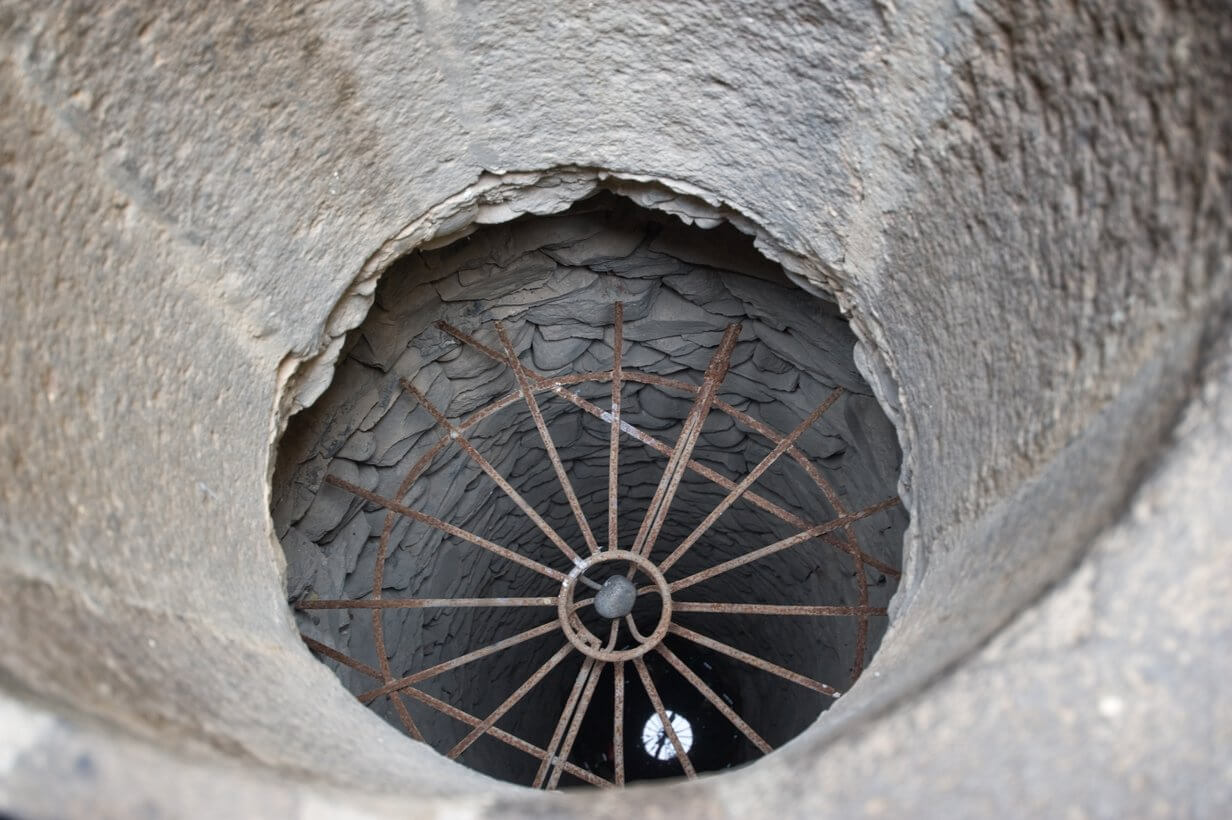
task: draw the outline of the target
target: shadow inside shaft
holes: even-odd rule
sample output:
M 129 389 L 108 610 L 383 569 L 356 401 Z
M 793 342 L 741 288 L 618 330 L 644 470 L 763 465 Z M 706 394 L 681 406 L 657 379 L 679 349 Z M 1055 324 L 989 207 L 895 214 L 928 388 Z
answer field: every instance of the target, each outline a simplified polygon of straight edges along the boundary
M 732 768 L 755 759 L 761 754 L 699 691 L 655 651 L 643 657 L 666 711 L 676 718 L 673 724 L 691 734 L 691 743 L 685 742 L 689 759 L 698 773 Z M 670 740 L 661 730 L 654 707 L 632 663 L 626 663 L 623 731 L 626 782 L 679 777 L 684 774 Z M 614 777 L 614 673 L 611 665 L 605 665 L 570 758 L 573 763 L 611 781 Z M 735 684 L 739 673 L 721 656 L 669 637 L 665 644 L 724 701 L 740 715 L 743 706 Z M 567 775 L 562 778 L 562 785 L 581 785 L 579 781 Z M 633 646 L 632 640 L 619 648 Z

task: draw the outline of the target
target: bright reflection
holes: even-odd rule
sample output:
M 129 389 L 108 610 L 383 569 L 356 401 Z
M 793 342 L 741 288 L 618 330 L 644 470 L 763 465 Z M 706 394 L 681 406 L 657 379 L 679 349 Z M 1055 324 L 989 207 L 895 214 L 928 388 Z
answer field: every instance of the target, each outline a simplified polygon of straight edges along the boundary
M 658 714 L 654 713 L 647 719 L 642 732 L 642 743 L 647 754 L 660 761 L 667 761 L 676 757 L 676 750 Z M 680 714 L 670 710 L 665 710 L 672 728 L 675 732 L 685 753 L 691 749 L 693 741 L 693 732 L 690 722 Z

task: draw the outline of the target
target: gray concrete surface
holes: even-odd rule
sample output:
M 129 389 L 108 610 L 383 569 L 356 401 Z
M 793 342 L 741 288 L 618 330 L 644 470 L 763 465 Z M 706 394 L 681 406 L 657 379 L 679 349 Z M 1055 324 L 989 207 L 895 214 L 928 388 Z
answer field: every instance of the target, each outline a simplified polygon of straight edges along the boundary
M 142 4 L 9 3 L 0 9 L 0 299 L 4 345 L 0 357 L 0 596 L 5 611 L 0 637 L 0 806 L 17 815 L 252 814 L 626 816 L 631 800 L 645 816 L 1058 815 L 1223 817 L 1229 808 L 1228 597 L 1229 373 L 1229 16 L 1221 3 L 1004 2 L 456 4 L 319 3 L 263 9 L 199 2 L 159 11 Z M 380 271 L 402 253 L 520 213 L 559 211 L 600 184 L 709 226 L 720 216 L 742 226 L 797 279 L 835 292 L 859 340 L 855 360 L 899 432 L 911 528 L 890 630 L 872 669 L 823 719 L 771 758 L 713 780 L 587 796 L 527 794 L 449 764 L 364 711 L 299 643 L 284 598 L 284 565 L 268 511 L 274 445 L 289 413 L 325 390 L 346 332 L 364 318 Z

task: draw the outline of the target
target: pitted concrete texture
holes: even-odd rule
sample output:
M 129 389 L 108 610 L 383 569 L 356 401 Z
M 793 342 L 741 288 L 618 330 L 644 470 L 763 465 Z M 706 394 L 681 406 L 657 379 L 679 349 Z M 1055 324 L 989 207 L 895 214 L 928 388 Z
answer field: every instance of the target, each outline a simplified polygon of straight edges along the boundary
M 1229 811 L 1228 594 L 1232 428 L 1228 342 L 1229 242 L 1230 18 L 1219 2 L 732 2 L 318 4 L 250 10 L 204 0 L 165 9 L 123 0 L 102 6 L 6 1 L 0 9 L 0 306 L 0 527 L 0 685 L 4 686 L 0 809 L 17 815 L 250 814 L 285 805 L 288 813 L 562 815 L 739 816 L 947 815 L 1224 816 Z M 909 527 L 890 631 L 866 676 L 813 726 L 765 761 L 709 780 L 587 796 L 533 795 L 448 763 L 363 709 L 300 644 L 285 597 L 284 561 L 268 511 L 274 447 L 288 415 L 325 391 L 347 335 L 367 314 L 378 277 L 393 259 L 523 213 L 558 213 L 600 186 L 710 227 L 728 220 L 801 284 L 833 292 L 858 338 L 854 360 L 899 434 Z

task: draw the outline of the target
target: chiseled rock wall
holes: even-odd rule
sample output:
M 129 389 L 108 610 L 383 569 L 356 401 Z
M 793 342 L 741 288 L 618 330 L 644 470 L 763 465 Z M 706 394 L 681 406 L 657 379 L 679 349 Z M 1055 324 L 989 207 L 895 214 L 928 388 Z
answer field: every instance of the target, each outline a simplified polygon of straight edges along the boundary
M 515 388 L 512 371 L 431 326 L 443 318 L 499 349 L 493 321 L 504 320 L 523 362 L 542 375 L 563 375 L 611 368 L 613 301 L 624 302 L 624 367 L 697 383 L 727 324 L 743 325 L 720 398 L 786 434 L 840 385 L 845 394 L 799 441 L 799 446 L 833 483 L 849 512 L 894 495 L 900 458 L 895 433 L 852 363 L 853 335 L 835 306 L 796 289 L 730 225 L 706 230 L 603 193 L 558 216 L 535 217 L 478 231 L 457 244 L 405 258 L 387 273 L 367 321 L 352 334 L 332 387 L 288 431 L 275 484 L 274 519 L 287 554 L 289 597 L 367 597 L 386 512 L 320 480 L 330 472 L 391 498 L 409 469 L 443 434 L 427 410 L 397 384 L 406 378 L 455 421 Z M 554 595 L 556 583 L 423 525 L 397 519 L 383 578 L 386 597 L 481 597 Z M 437 457 L 404 502 L 564 571 L 569 562 L 456 445 Z M 679 621 L 845 690 L 850 680 L 855 619 L 677 615 Z M 832 548 L 815 541 L 692 588 L 680 599 L 781 603 L 858 604 L 853 565 Z M 554 611 L 536 609 L 395 610 L 384 615 L 385 636 L 394 674 L 407 674 L 554 618 Z M 466 437 L 575 550 L 587 551 L 528 412 L 520 402 L 469 430 Z M 561 399 L 539 394 L 545 420 L 598 540 L 606 544 L 609 427 Z M 433 679 L 427 690 L 479 716 L 491 711 L 557 644 L 546 638 Z M 774 743 L 784 742 L 809 724 L 830 700 L 741 666 L 738 673 L 747 718 Z M 743 500 L 725 513 L 669 576 L 680 577 L 794 533 L 792 527 Z M 695 452 L 698 460 L 739 481 L 774 445 L 718 410 L 712 412 Z M 667 458 L 626 436 L 621 449 L 621 545 L 629 547 Z M 678 391 L 627 381 L 623 390 L 622 418 L 671 445 L 693 399 Z M 297 617 L 305 633 L 371 664 L 377 664 L 369 613 L 317 609 Z M 824 521 L 835 514 L 799 465 L 784 456 L 753 489 L 808 520 Z M 657 544 L 660 558 L 684 538 L 727 493 L 704 478 L 688 473 Z M 549 677 L 503 725 L 544 743 L 571 684 L 574 661 Z M 859 523 L 855 530 L 865 550 L 897 567 L 906 515 L 896 508 Z M 513 778 L 534 761 L 493 743 L 468 751 L 466 764 Z M 454 720 L 412 705 L 417 722 L 440 749 L 463 731 Z M 871 573 L 872 606 L 888 604 L 896 580 Z M 339 675 L 355 693 L 373 687 L 364 675 L 338 666 Z M 603 408 L 610 402 L 606 382 L 576 388 Z M 883 617 L 873 623 L 872 648 L 885 630 Z M 398 722 L 387 699 L 378 710 Z

